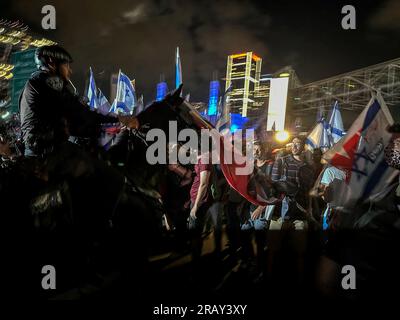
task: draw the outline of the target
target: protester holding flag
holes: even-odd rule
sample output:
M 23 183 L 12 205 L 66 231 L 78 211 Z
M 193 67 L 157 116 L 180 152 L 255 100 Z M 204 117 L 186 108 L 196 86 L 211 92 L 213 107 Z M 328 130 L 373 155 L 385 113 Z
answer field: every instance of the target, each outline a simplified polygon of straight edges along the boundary
M 356 204 L 371 200 L 389 186 L 398 174 L 397 171 L 389 167 L 385 161 L 384 156 L 384 148 L 388 145 L 393 135 L 387 131 L 387 127 L 393 124 L 393 119 L 382 97 L 378 95 L 373 97 L 369 103 L 350 128 L 345 137 L 333 146 L 329 151 L 324 154 L 324 159 L 334 166 L 348 172 L 346 182 L 340 189 L 334 190 L 335 197 L 341 205 L 347 208 L 353 208 Z
M 329 232 L 325 248 L 325 253 L 321 258 L 318 279 L 319 288 L 326 293 L 332 294 L 347 295 L 348 292 L 333 291 L 342 266 L 351 265 L 357 270 L 355 281 L 359 290 L 351 292 L 353 296 L 368 298 L 371 293 L 380 292 L 381 296 L 386 293 L 380 289 L 390 283 L 393 288 L 397 288 L 399 283 L 398 271 L 399 265 L 393 255 L 398 249 L 399 235 L 398 228 L 394 227 L 399 220 L 399 197 L 397 193 L 398 183 L 397 179 L 398 171 L 389 166 L 396 166 L 400 159 L 396 156 L 396 143 L 392 143 L 396 138 L 393 128 L 393 119 L 382 97 L 378 94 L 373 94 L 372 99 L 354 122 L 346 134 L 324 157 L 333 166 L 342 170 L 346 171 L 346 179 L 341 183 L 333 183 L 329 186 L 332 200 L 336 203 L 335 218 L 335 229 Z

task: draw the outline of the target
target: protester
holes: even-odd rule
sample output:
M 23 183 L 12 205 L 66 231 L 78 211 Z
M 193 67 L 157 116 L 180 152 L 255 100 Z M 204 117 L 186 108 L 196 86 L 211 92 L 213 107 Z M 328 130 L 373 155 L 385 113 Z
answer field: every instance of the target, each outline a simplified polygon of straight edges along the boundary
M 219 165 L 212 165 L 212 171 L 210 187 L 211 187 L 210 194 L 212 198 L 212 203 L 209 209 L 209 219 L 213 228 L 214 242 L 215 246 L 214 251 L 214 255 L 217 257 L 221 257 L 222 251 L 222 238 L 223 226 L 224 210 L 226 202 L 228 185 L 223 174 Z
M 277 181 L 285 181 L 294 184 L 299 188 L 295 195 L 286 195 L 281 204 L 275 208 L 269 227 L 268 238 L 269 251 L 268 266 L 268 270 L 269 276 L 272 276 L 273 268 L 277 254 L 282 250 L 282 246 L 286 241 L 290 248 L 284 248 L 293 251 L 296 269 L 297 280 L 300 284 L 303 280 L 304 270 L 304 256 L 307 244 L 307 222 L 308 192 L 311 188 L 313 183 L 312 179 L 313 175 L 312 168 L 309 167 L 303 158 L 304 142 L 301 138 L 295 137 L 292 141 L 291 154 L 290 154 L 275 161 L 272 171 L 272 180 Z
M 211 176 L 212 166 L 210 163 L 210 159 L 205 158 L 210 156 L 207 154 L 202 154 L 197 156 L 197 162 L 194 167 L 195 174 L 191 188 L 190 193 L 191 202 L 190 207 L 190 215 L 188 219 L 188 227 L 191 234 L 191 244 L 192 258 L 195 269 L 198 265 L 201 254 L 203 244 L 202 233 L 207 217 L 207 212 L 211 204 L 211 198 L 209 194 L 209 190 L 211 181 Z
M 258 277 L 262 277 L 266 261 L 266 231 L 268 226 L 266 206 L 257 206 L 251 203 L 248 209 L 243 212 L 241 225 L 242 235 L 242 256 L 244 261 L 251 262 L 254 255 L 252 241 L 252 236 L 254 233 L 257 249 L 257 271 Z M 253 154 L 255 162 L 255 170 L 260 179 L 265 179 L 271 176 L 273 164 L 271 157 L 270 146 L 260 141 L 255 141 L 253 148 Z
M 346 174 L 344 171 L 337 168 L 333 166 L 327 166 L 324 171 L 320 183 L 320 194 L 322 194 L 323 199 L 327 202 L 327 206 L 323 214 L 323 218 L 322 223 L 323 230 L 328 230 L 329 224 L 332 219 L 332 212 L 334 205 L 332 202 L 332 197 L 330 194 L 333 190 L 329 190 L 329 186 L 336 180 L 344 181 L 346 178 Z

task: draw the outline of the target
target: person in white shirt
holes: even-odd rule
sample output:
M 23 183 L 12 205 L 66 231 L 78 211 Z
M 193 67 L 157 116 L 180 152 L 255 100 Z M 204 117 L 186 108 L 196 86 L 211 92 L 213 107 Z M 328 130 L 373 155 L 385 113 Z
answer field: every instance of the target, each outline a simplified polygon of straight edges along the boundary
M 327 206 L 325 211 L 323 215 L 323 222 L 322 224 L 323 230 L 327 230 L 329 226 L 329 223 L 331 211 L 334 206 L 331 199 L 328 195 L 328 188 L 334 180 L 339 180 L 343 181 L 346 179 L 346 175 L 345 171 L 339 169 L 333 166 L 327 166 L 324 171 L 320 183 L 320 188 L 323 199 L 327 202 Z

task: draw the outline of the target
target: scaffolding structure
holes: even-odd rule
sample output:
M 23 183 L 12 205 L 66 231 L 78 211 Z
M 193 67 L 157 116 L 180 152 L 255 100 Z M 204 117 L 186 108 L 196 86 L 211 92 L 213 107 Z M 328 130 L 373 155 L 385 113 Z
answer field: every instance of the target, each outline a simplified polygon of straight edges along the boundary
M 358 111 L 366 106 L 371 98 L 371 93 L 379 91 L 382 95 L 389 107 L 400 105 L 400 58 L 399 58 L 367 67 L 304 85 L 294 85 L 290 91 L 290 102 L 289 106 L 293 115 L 306 117 L 316 113 L 319 109 L 325 112 L 332 106 L 335 101 L 338 101 L 341 109 L 352 111 Z

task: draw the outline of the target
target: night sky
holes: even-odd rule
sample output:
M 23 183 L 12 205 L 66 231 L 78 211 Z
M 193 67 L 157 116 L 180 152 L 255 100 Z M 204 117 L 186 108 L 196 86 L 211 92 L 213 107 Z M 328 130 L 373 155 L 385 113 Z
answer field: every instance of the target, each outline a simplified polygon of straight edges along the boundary
M 73 80 L 82 94 L 89 66 L 93 68 L 98 86 L 108 95 L 110 73 L 122 69 L 131 79 L 135 78 L 138 93 L 143 93 L 147 104 L 155 98 L 155 87 L 161 73 L 165 74 L 170 90 L 174 84 L 174 56 L 176 46 L 180 46 L 185 92 L 191 92 L 191 101 L 207 101 L 209 84 L 213 71 L 217 69 L 220 78 L 225 77 L 226 55 L 251 50 L 263 58 L 262 73 L 271 73 L 287 65 L 292 65 L 303 83 L 317 80 L 395 58 L 400 57 L 400 0 L 330 1 L 240 1 L 236 0 L 192 1 L 178 1 L 154 0 L 150 1 L 124 0 L 101 1 L 29 0 L 1 0 L 1 18 L 20 19 L 30 26 L 31 30 L 57 42 L 71 52 L 75 60 Z M 57 11 L 57 30 L 41 30 L 41 7 L 46 4 L 53 4 Z M 357 30 L 343 30 L 341 26 L 341 8 L 347 4 L 355 5 L 357 15 Z

